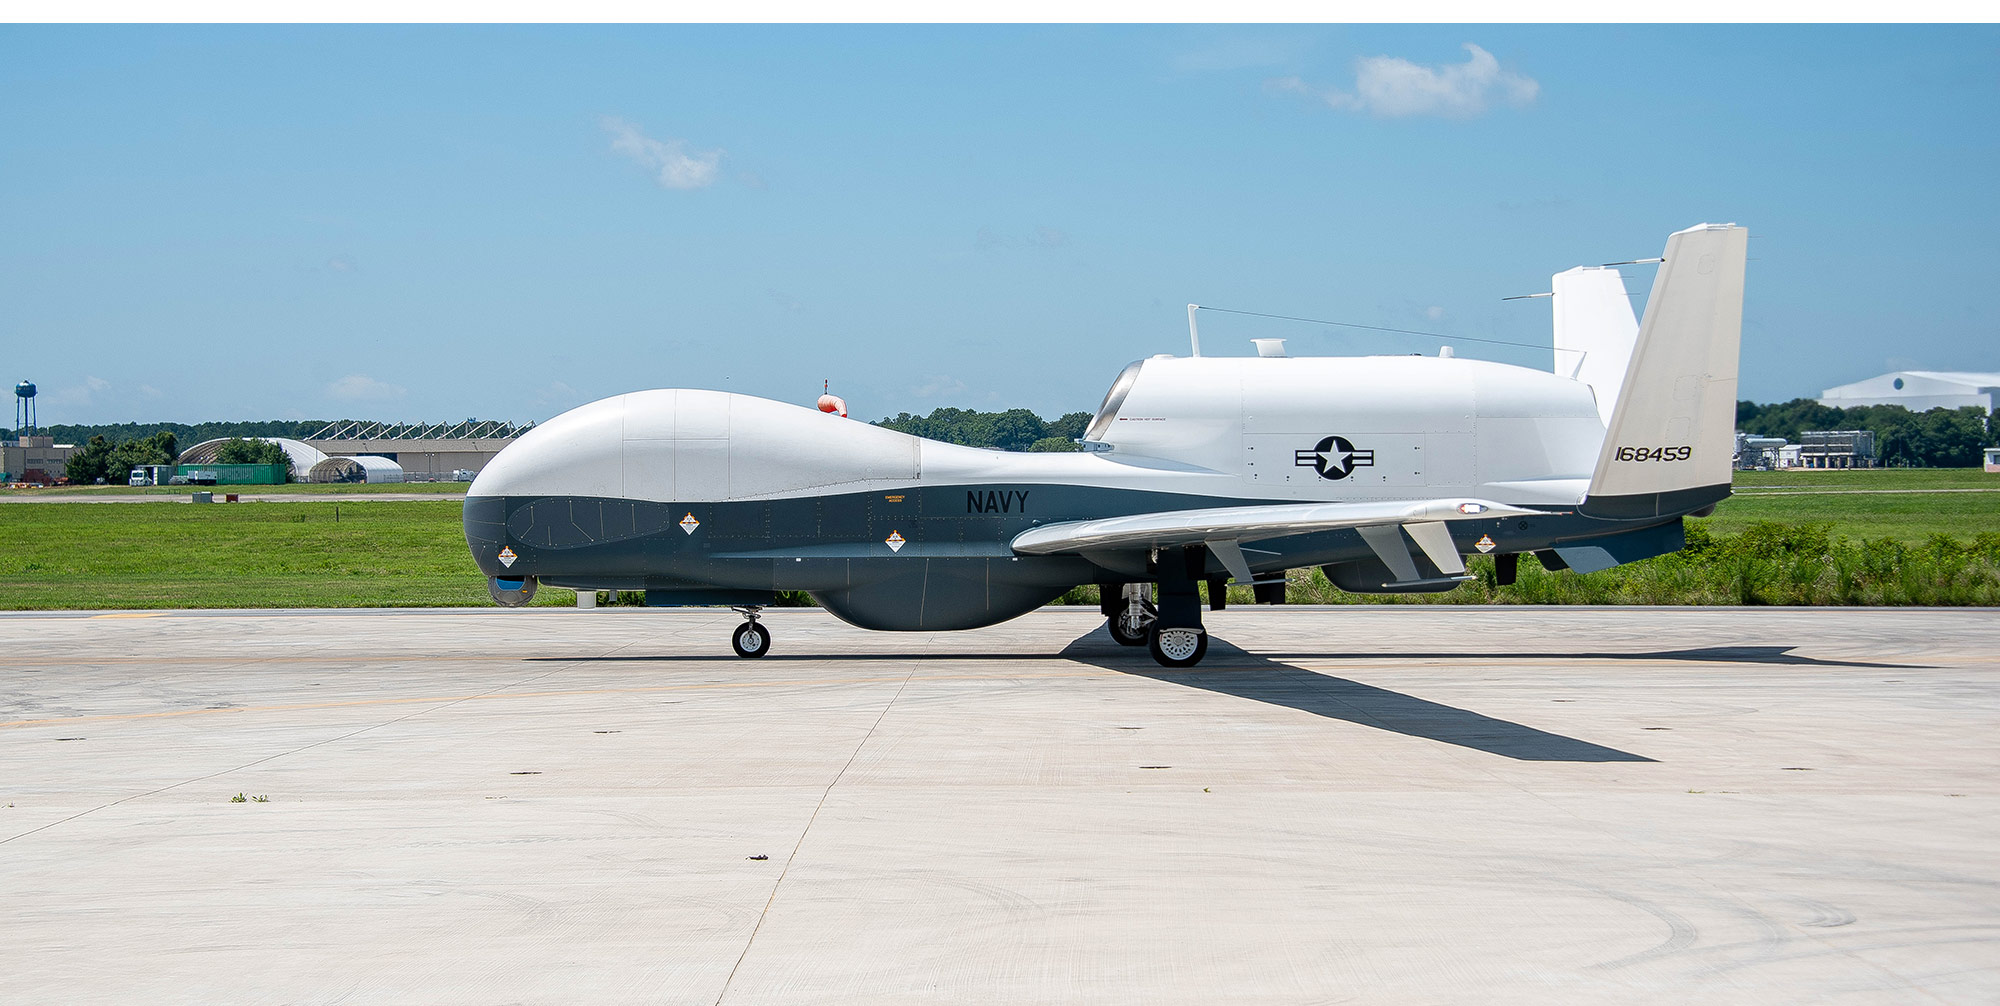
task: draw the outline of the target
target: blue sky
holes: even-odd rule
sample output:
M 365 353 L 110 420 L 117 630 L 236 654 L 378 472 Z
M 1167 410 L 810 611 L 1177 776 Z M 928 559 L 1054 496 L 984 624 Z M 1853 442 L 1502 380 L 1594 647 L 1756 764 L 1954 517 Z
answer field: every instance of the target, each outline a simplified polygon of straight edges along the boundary
M 1285 336 L 1296 354 L 1434 351 L 1441 340 L 1470 355 L 1546 367 L 1547 352 L 1453 341 L 1465 338 L 1548 344 L 1548 302 L 1499 299 L 1547 289 L 1549 274 L 1570 266 L 1657 255 L 1668 231 L 1705 221 L 1739 221 L 1753 232 L 1741 386 L 1744 397 L 1779 401 L 1897 368 L 2000 370 L 2000 336 L 1987 296 L 2000 267 L 2000 29 L 1989 27 L 520 27 L 13 27 L 0 30 L 0 378 L 39 382 L 44 423 L 327 417 L 538 420 L 591 399 L 652 386 L 717 388 L 810 404 L 828 378 L 860 419 L 942 406 L 1090 411 L 1123 363 L 1159 352 L 1185 353 L 1187 302 L 1439 333 L 1425 340 L 1204 314 L 1204 351 L 1247 355 L 1250 337 Z M 1643 267 L 1626 270 L 1634 294 L 1653 279 Z

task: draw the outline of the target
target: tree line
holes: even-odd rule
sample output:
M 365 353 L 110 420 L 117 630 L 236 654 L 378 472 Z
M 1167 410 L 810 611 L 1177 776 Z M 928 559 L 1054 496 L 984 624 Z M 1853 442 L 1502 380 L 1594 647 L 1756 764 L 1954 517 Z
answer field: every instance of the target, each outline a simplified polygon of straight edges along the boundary
M 329 425 L 330 420 L 268 420 L 264 421 L 221 421 L 190 424 L 170 422 L 109 424 L 59 424 L 42 428 L 40 435 L 52 436 L 58 443 L 87 444 L 91 438 L 101 436 L 114 445 L 143 439 L 161 431 L 173 433 L 180 444 L 193 445 L 216 439 L 277 437 L 299 439 L 310 436 Z
M 173 464 L 179 453 L 177 436 L 171 430 L 160 430 L 148 436 L 114 443 L 103 435 L 93 435 L 82 448 L 71 454 L 66 463 L 65 474 L 72 483 L 93 484 L 101 480 L 123 484 L 133 468 L 143 465 L 160 465 Z
M 1017 408 L 996 413 L 954 408 L 937 408 L 926 417 L 904 412 L 873 424 L 924 438 L 968 446 L 1013 451 L 1059 452 L 1081 450 L 1075 441 L 1082 436 L 1092 416 L 1087 412 L 1068 413 L 1052 421 L 1043 420 L 1030 410 Z
M 178 437 L 170 430 L 159 430 L 151 435 L 114 444 L 105 435 L 94 435 L 66 461 L 65 474 L 73 484 L 96 484 L 100 479 L 108 483 L 123 484 L 134 468 L 145 465 L 174 465 L 179 454 Z M 283 466 L 287 482 L 296 476 L 291 456 L 281 446 L 264 440 L 232 438 L 219 446 L 215 464 L 278 464 Z
M 1982 464 L 1982 448 L 2000 442 L 2000 409 L 1992 413 L 1974 406 L 1952 409 L 1941 407 L 1917 413 L 1899 405 L 1877 405 L 1842 408 L 1825 406 L 1812 399 L 1804 398 L 1767 405 L 1746 401 L 1737 402 L 1737 429 L 1757 436 L 1782 437 L 1796 444 L 1806 430 L 1868 430 L 1875 433 L 1880 464 L 1896 467 L 1970 467 Z

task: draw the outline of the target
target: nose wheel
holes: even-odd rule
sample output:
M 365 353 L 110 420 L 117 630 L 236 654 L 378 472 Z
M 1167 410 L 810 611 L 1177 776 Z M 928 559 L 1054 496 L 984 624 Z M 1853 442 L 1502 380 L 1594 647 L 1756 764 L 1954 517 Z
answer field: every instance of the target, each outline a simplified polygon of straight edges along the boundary
M 746 621 L 737 627 L 732 636 L 732 646 L 737 655 L 744 658 L 758 658 L 768 652 L 771 642 L 771 637 L 766 628 L 758 621 L 759 607 L 751 606 L 734 609 L 746 616 Z

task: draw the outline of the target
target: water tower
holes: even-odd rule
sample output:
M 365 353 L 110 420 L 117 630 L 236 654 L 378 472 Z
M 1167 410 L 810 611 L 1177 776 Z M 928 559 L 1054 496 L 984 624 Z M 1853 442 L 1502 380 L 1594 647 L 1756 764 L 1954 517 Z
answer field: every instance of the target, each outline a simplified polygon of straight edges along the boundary
M 14 390 L 17 400 L 15 415 L 15 424 L 17 431 L 17 437 L 24 437 L 31 433 L 37 425 L 35 405 L 36 385 L 30 381 L 25 380 L 18 383 Z

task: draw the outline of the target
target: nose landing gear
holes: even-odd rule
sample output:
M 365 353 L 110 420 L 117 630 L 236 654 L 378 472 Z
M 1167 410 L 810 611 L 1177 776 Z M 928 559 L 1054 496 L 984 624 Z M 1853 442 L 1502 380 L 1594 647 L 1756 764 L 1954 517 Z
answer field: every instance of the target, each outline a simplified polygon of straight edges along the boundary
M 766 628 L 758 622 L 761 605 L 738 606 L 732 609 L 746 616 L 746 621 L 736 628 L 732 636 L 732 646 L 738 656 L 745 658 L 758 658 L 768 652 L 771 642 L 771 638 Z

